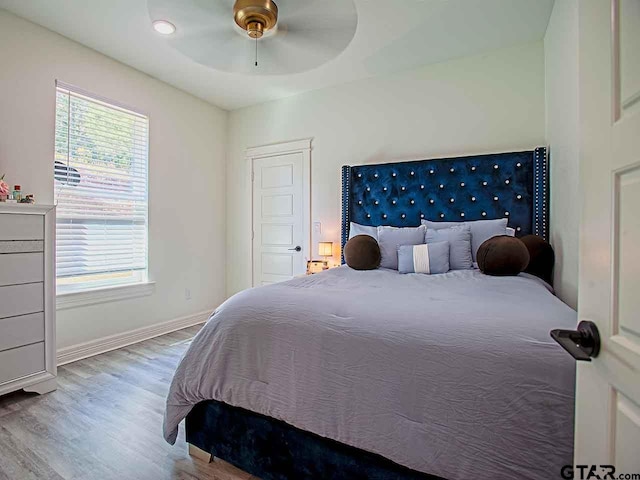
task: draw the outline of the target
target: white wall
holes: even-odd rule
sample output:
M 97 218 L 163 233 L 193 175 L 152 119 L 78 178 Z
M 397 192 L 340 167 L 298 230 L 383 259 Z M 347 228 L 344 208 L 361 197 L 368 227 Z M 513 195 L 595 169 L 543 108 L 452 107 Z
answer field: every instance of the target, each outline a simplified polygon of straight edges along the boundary
M 526 149 L 545 144 L 544 109 L 544 58 L 542 41 L 535 43 L 429 66 L 391 76 L 359 81 L 235 111 L 230 114 L 227 175 L 228 188 L 227 205 L 227 293 L 231 294 L 250 286 L 250 186 L 248 165 L 244 156 L 245 148 L 313 136 L 312 167 L 312 220 L 322 222 L 323 234 L 313 239 L 313 251 L 317 251 L 317 240 L 340 242 L 340 167 L 344 164 L 361 164 L 462 154 L 472 154 Z
M 558 296 L 571 306 L 576 309 L 578 290 L 578 263 L 580 206 L 578 186 L 579 182 L 578 51 L 578 0 L 556 0 L 544 40 L 545 66 L 546 141 L 550 146 L 550 155 L 551 203 L 550 220 L 551 242 L 557 255 L 554 283 Z
M 215 308 L 225 297 L 225 152 L 227 113 L 198 99 L 54 33 L 0 10 L 0 172 L 6 173 L 8 182 L 21 184 L 26 193 L 35 193 L 38 203 L 53 203 L 53 174 L 55 87 L 54 81 L 58 79 L 142 110 L 150 116 L 149 233 L 149 271 L 151 279 L 156 281 L 155 292 L 150 296 L 58 312 L 58 347 L 64 347 Z M 191 288 L 192 300 L 185 300 L 185 288 Z

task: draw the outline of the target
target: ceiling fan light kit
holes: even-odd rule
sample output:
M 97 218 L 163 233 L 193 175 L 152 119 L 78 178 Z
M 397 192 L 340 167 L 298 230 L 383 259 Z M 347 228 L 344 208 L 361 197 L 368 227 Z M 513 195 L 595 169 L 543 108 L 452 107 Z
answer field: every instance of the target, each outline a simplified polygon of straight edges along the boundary
M 234 19 L 237 25 L 248 33 L 249 36 L 256 39 L 261 38 L 265 32 L 270 30 L 276 26 L 278 18 L 278 6 L 271 0 L 236 0 L 233 10 L 234 14 Z

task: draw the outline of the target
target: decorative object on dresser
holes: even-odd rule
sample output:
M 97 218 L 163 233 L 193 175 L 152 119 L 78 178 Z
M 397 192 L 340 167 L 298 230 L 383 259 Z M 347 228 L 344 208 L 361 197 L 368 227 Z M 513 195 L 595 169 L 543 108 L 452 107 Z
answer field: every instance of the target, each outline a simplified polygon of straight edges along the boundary
M 4 181 L 5 174 L 3 174 L 0 178 L 0 202 L 5 202 L 9 194 L 10 193 L 8 184 Z
M 20 389 L 41 394 L 56 390 L 55 295 L 55 207 L 44 205 L 0 204 L 0 395 Z

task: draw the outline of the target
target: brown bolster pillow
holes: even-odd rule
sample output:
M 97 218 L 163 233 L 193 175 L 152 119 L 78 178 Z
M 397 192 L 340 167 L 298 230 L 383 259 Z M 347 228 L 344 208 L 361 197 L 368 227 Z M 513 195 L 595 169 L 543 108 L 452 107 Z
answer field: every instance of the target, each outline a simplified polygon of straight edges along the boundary
M 530 253 L 530 263 L 524 271 L 540 278 L 544 280 L 551 285 L 553 284 L 553 272 L 555 260 L 555 254 L 551 245 L 541 237 L 536 235 L 527 235 L 520 238 L 525 245 Z
M 357 235 L 348 240 L 344 248 L 344 256 L 346 264 L 350 267 L 356 270 L 373 270 L 379 267 L 381 259 L 381 252 L 377 241 L 372 237 L 368 235 Z
M 482 272 L 488 275 L 499 276 L 514 276 L 525 270 L 529 263 L 530 257 L 528 249 L 522 241 L 518 238 L 505 235 L 499 235 L 491 238 L 482 243 L 477 252 L 477 260 L 478 266 Z

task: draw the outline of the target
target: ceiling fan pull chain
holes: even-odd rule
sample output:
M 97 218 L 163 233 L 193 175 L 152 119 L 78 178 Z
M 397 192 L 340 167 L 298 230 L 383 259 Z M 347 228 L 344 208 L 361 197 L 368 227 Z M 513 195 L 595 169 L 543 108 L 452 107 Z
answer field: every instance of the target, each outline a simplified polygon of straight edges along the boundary
M 258 39 L 256 36 L 255 41 L 255 65 L 257 68 L 258 64 Z

